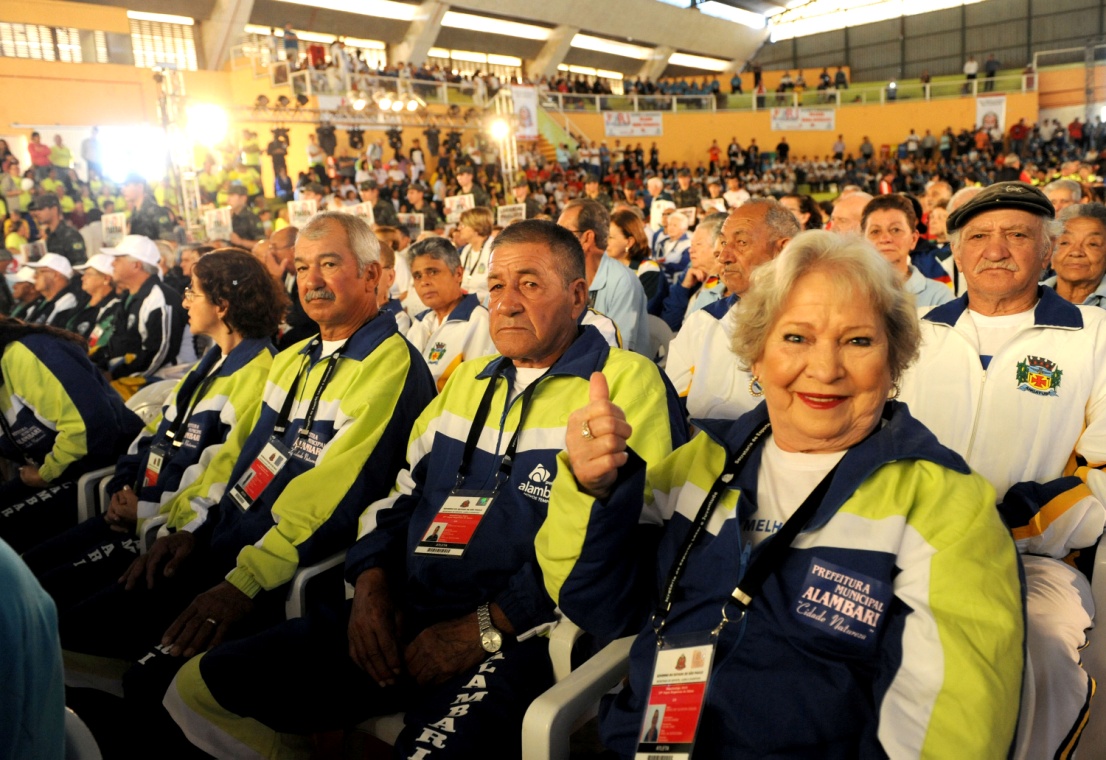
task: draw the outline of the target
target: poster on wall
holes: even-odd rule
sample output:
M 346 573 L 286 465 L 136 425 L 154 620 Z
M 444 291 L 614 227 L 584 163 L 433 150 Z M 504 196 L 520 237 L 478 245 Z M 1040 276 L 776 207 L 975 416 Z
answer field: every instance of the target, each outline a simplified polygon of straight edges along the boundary
M 1005 133 L 1006 129 L 1005 119 L 1006 113 L 1006 95 L 1000 95 L 994 96 L 976 97 L 976 124 L 988 132 L 997 128 L 1001 133 Z
M 603 112 L 605 135 L 615 137 L 657 137 L 663 135 L 663 114 L 659 112 Z
M 771 130 L 776 131 L 831 131 L 835 129 L 835 117 L 836 111 L 833 109 L 799 108 L 771 108 L 770 112 Z
M 537 140 L 539 136 L 537 118 L 538 99 L 536 86 L 522 86 L 512 85 L 511 89 L 516 119 L 516 139 L 523 140 Z

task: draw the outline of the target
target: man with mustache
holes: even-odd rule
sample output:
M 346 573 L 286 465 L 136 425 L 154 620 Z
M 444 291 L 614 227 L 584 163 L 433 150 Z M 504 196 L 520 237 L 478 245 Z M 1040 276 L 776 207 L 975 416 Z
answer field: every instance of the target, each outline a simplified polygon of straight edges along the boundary
M 416 418 L 435 395 L 433 381 L 422 358 L 399 333 L 394 319 L 379 318 L 376 291 L 380 284 L 379 243 L 364 219 L 339 212 L 322 212 L 311 219 L 296 238 L 294 259 L 298 288 L 307 314 L 319 325 L 319 335 L 284 350 L 274 358 L 255 418 L 241 420 L 216 456 L 234 462 L 228 482 L 197 490 L 214 498 L 176 499 L 169 510 L 165 532 L 119 581 L 61 617 L 62 648 L 70 653 L 67 684 L 119 691 L 118 674 L 123 673 L 124 711 L 141 725 L 125 724 L 131 741 L 154 742 L 172 726 L 159 705 L 176 670 L 191 656 L 223 641 L 265 629 L 283 619 L 287 585 L 300 565 L 315 564 L 352 544 L 358 515 L 366 505 L 386 495 L 405 461 L 406 442 Z M 94 726 L 101 743 L 123 740 Z
M 732 211 L 723 224 L 716 251 L 721 277 L 726 286 L 727 296 L 691 313 L 670 345 L 665 372 L 685 404 L 688 415 L 693 418 L 717 417 L 736 418 L 756 405 L 759 400 L 748 393 L 749 373 L 741 370 L 730 347 L 734 324 L 730 310 L 749 287 L 753 270 L 776 257 L 793 237 L 801 232 L 798 222 L 790 211 L 772 199 L 753 199 Z
M 921 320 L 923 341 L 920 358 L 904 379 L 900 399 L 909 404 L 912 413 L 995 487 L 997 508 L 1016 539 L 1025 571 L 1027 610 L 1027 668 L 1015 757 L 1039 758 L 1071 755 L 1080 736 L 1093 683 L 1080 666 L 1079 650 L 1095 613 L 1088 578 L 1078 569 L 1089 557 L 1075 558 L 1099 539 L 1106 521 L 1106 475 L 1099 469 L 1106 460 L 1106 316 L 1098 307 L 1073 305 L 1038 283 L 1060 230 L 1052 204 L 1041 190 L 1020 182 L 1001 182 L 986 188 L 952 212 L 947 221 L 952 254 L 968 288 L 964 296 L 929 311 Z

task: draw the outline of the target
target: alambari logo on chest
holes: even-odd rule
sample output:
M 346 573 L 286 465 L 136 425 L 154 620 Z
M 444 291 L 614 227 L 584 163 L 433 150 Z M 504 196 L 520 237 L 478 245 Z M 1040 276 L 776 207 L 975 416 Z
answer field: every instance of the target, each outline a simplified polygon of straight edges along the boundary
M 1048 359 L 1034 356 L 1027 356 L 1023 361 L 1018 363 L 1016 369 L 1016 381 L 1018 389 L 1042 396 L 1059 396 L 1057 391 L 1061 384 L 1063 372 L 1055 363 Z
M 531 472 L 528 479 L 519 484 L 518 490 L 544 504 L 548 504 L 551 492 L 553 473 L 542 464 L 538 463 Z

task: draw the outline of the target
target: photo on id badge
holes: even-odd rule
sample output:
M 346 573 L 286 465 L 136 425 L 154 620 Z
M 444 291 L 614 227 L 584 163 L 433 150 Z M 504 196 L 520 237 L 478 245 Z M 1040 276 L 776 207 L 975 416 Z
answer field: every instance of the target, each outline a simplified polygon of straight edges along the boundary
M 447 524 L 444 522 L 433 522 L 424 536 L 422 540 L 424 542 L 435 542 L 439 541 L 441 535 Z
M 645 728 L 641 737 L 640 742 L 645 743 L 656 743 L 659 741 L 660 731 L 663 724 L 666 705 L 662 704 L 650 704 L 646 710 L 646 714 L 651 716 Z

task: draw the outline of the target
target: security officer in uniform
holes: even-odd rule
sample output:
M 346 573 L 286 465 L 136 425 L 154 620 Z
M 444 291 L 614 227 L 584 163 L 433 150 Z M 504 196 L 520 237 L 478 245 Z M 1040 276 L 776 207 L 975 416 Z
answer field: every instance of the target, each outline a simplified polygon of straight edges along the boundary
M 677 176 L 678 187 L 673 194 L 673 199 L 677 209 L 693 207 L 698 210 L 701 198 L 701 194 L 697 188 L 691 187 L 691 172 L 688 168 L 683 168 L 678 171 Z
M 173 222 L 168 210 L 158 204 L 152 195 L 148 193 L 145 180 L 139 175 L 131 173 L 127 176 L 122 189 L 123 196 L 132 212 L 130 219 L 130 235 L 142 235 L 153 240 L 173 238 Z
M 525 204 L 526 209 L 525 218 L 530 219 L 534 218 L 543 212 L 541 205 L 531 194 L 532 188 L 529 182 L 525 181 L 521 181 L 512 188 L 512 190 L 516 204 Z
M 367 203 L 373 203 L 374 224 L 389 226 L 398 226 L 398 219 L 394 206 L 390 201 L 381 200 L 379 186 L 375 180 L 367 180 L 360 183 L 359 188 L 361 201 Z
M 58 196 L 52 192 L 34 198 L 30 206 L 33 218 L 46 238 L 46 248 L 50 252 L 61 254 L 73 265 L 82 264 L 87 260 L 87 252 L 84 239 L 80 233 L 62 218 Z
M 456 167 L 455 173 L 457 181 L 449 195 L 459 195 L 472 194 L 475 207 L 490 207 L 491 201 L 489 194 L 481 185 L 474 180 L 474 168 L 470 163 Z
M 426 200 L 426 196 L 431 192 L 423 183 L 417 181 L 411 183 L 406 190 L 407 202 L 403 204 L 404 213 L 423 214 L 423 231 L 431 231 L 443 228 L 444 223 L 440 215 L 432 203 Z
M 265 237 L 262 222 L 249 206 L 249 198 L 247 189 L 243 185 L 234 184 L 228 189 L 228 204 L 232 210 L 232 226 L 231 243 L 249 248 Z
M 592 200 L 599 202 L 609 213 L 613 206 L 612 199 L 608 193 L 600 189 L 600 184 L 599 177 L 594 174 L 589 174 L 586 179 L 584 189 L 584 196 Z

